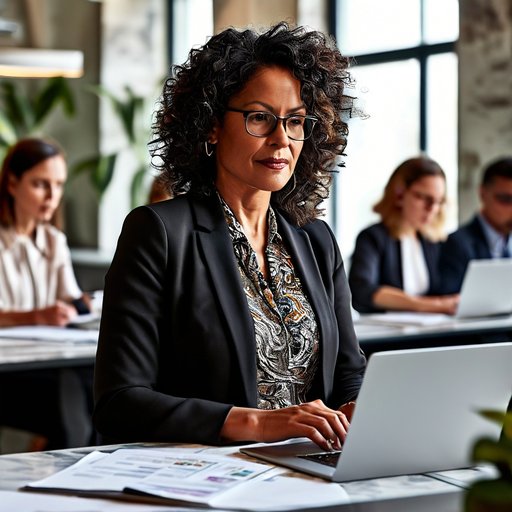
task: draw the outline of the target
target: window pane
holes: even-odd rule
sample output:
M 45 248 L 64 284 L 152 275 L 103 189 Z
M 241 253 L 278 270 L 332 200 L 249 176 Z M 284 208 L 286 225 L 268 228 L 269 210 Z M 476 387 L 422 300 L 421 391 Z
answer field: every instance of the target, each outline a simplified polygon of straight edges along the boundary
M 388 0 L 384 1 L 368 0 L 337 0 L 337 40 L 343 54 L 352 55 L 412 47 L 419 45 L 421 40 L 421 31 L 420 0 Z
M 355 67 L 352 71 L 356 81 L 357 95 L 361 100 L 361 106 L 369 117 L 365 119 L 355 118 L 349 122 L 349 135 L 345 158 L 346 168 L 341 170 L 336 179 L 336 227 L 337 235 L 344 258 L 348 264 L 357 234 L 362 229 L 379 218 L 372 212 L 372 206 L 380 197 L 391 173 L 397 165 L 407 158 L 418 155 L 419 149 L 419 64 L 416 59 L 393 63 Z
M 173 52 L 172 59 L 172 63 L 181 64 L 185 61 L 191 48 L 204 45 L 209 37 L 213 35 L 213 0 L 174 0 L 172 4 L 173 12 L 172 43 Z M 201 13 L 200 17 L 197 13 Z
M 459 4 L 458 0 L 424 0 L 424 43 L 431 44 L 456 41 L 458 39 L 459 27 Z
M 458 118 L 457 109 L 458 87 L 457 56 L 453 53 L 432 56 L 427 61 L 427 72 L 428 76 L 427 91 L 427 150 L 429 155 L 440 163 L 447 175 L 447 185 L 449 204 L 447 230 L 451 231 L 457 227 L 457 170 Z

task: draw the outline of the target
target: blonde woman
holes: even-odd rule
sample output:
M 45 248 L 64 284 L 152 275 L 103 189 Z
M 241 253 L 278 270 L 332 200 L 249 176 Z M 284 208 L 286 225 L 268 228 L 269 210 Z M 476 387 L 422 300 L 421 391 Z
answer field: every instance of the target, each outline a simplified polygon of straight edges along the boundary
M 441 296 L 436 293 L 440 286 L 440 278 L 437 268 L 440 246 L 439 242 L 444 236 L 446 181 L 445 174 L 437 162 L 424 156 L 405 160 L 392 174 L 385 188 L 383 197 L 372 209 L 381 216 L 382 221 L 363 230 L 357 238 L 349 276 L 349 282 L 353 297 L 353 305 L 356 310 L 363 313 L 388 310 L 405 310 L 421 312 L 436 312 L 454 314 L 458 301 L 458 295 Z

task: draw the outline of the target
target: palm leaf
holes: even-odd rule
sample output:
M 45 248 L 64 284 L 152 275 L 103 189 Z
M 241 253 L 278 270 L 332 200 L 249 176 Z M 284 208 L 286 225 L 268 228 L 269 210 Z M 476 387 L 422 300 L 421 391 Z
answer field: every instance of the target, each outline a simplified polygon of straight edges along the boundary
M 88 173 L 92 184 L 99 197 L 102 196 L 110 183 L 113 176 L 117 154 L 112 154 L 108 155 L 97 155 L 81 161 L 70 168 L 70 180 L 85 172 Z
M 12 124 L 9 118 L 4 114 L 2 110 L 0 110 L 0 146 L 9 146 L 15 143 L 17 139 L 16 129 Z
M 109 100 L 114 111 L 118 117 L 125 133 L 130 143 L 134 143 L 136 139 L 135 128 L 135 123 L 136 115 L 143 105 L 144 101 L 142 97 L 135 95 L 130 87 L 126 85 L 125 90 L 128 98 L 125 100 L 120 99 L 107 89 L 101 86 L 93 86 L 88 88 L 99 96 L 105 97 Z
M 117 157 L 117 154 L 112 154 L 108 155 L 103 155 L 99 157 L 99 161 L 91 176 L 93 185 L 99 196 L 101 197 L 107 188 L 111 181 L 113 176 L 116 161 Z
M 34 101 L 35 121 L 36 125 L 40 125 L 46 117 L 54 108 L 59 102 L 62 103 L 64 111 L 68 116 L 74 115 L 75 109 L 74 100 L 70 89 L 66 80 L 62 77 L 55 77 L 49 79 L 44 87 L 36 97 Z
M 494 410 L 486 409 L 481 411 L 480 409 L 479 414 L 503 427 L 504 435 L 512 441 L 512 412 L 505 412 Z
M 11 123 L 15 130 L 18 137 L 19 137 L 31 132 L 35 123 L 35 116 L 33 106 L 29 98 L 19 93 L 13 83 L 9 82 L 3 82 L 1 85 L 1 95 L 4 113 L 10 119 Z

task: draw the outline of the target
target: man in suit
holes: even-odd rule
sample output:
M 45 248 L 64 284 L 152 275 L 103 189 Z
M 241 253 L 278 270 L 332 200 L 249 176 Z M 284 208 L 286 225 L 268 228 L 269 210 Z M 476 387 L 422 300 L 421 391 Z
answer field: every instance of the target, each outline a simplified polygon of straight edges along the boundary
M 481 206 L 480 211 L 467 223 L 450 235 L 442 247 L 440 259 L 440 273 L 443 277 L 442 289 L 446 293 L 456 293 L 460 291 L 464 275 L 470 259 L 481 259 L 510 257 L 512 250 L 512 241 L 510 235 L 512 231 L 512 157 L 506 157 L 494 161 L 485 169 L 479 191 Z

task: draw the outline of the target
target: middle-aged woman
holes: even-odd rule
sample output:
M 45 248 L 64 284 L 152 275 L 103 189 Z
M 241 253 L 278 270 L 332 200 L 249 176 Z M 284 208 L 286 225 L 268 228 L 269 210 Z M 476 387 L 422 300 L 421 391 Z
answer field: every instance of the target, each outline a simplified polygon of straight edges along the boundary
M 402 310 L 454 314 L 458 303 L 458 295 L 438 295 L 440 276 L 437 268 L 440 249 L 439 242 L 444 234 L 446 180 L 444 172 L 437 162 L 425 156 L 407 159 L 397 167 L 390 177 L 381 200 L 372 209 L 381 216 L 381 222 L 368 227 L 358 235 L 349 273 L 349 282 L 353 297 L 353 305 L 356 310 L 363 313 L 387 310 Z
M 318 219 L 320 202 L 327 196 L 333 165 L 345 147 L 347 127 L 341 116 L 350 103 L 343 91 L 349 82 L 348 62 L 325 35 L 281 23 L 263 32 L 227 29 L 210 39 L 202 48 L 190 51 L 189 60 L 166 81 L 156 121 L 156 139 L 153 156 L 157 157 L 174 199 L 135 209 L 126 219 L 111 268 L 107 273 L 95 377 L 95 426 L 104 436 L 118 441 L 143 440 L 196 442 L 211 444 L 251 441 L 271 441 L 306 436 L 325 449 L 338 448 L 345 436 L 365 367 L 365 359 L 358 345 L 351 319 L 349 290 L 339 249 L 328 226 Z

